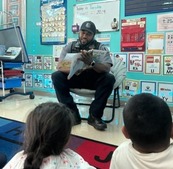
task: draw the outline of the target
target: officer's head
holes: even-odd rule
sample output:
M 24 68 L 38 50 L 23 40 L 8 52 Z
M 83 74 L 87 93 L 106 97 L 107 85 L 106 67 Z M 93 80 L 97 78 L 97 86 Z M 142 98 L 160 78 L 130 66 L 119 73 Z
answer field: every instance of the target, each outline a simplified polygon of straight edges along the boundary
M 85 45 L 89 43 L 93 40 L 96 33 L 96 27 L 94 23 L 90 21 L 86 21 L 84 22 L 83 22 L 80 28 L 79 37 L 80 41 L 82 45 Z

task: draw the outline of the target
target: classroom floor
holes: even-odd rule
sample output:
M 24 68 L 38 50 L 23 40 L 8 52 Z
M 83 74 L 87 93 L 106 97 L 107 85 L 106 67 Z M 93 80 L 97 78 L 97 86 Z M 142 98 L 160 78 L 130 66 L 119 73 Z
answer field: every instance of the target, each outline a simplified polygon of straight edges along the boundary
M 117 146 L 121 143 L 126 140 L 124 136 L 122 135 L 121 128 L 123 124 L 122 115 L 122 107 L 115 109 L 115 118 L 112 122 L 107 124 L 108 128 L 104 131 L 99 131 L 93 128 L 92 126 L 88 125 L 86 120 L 83 120 L 81 124 L 79 125 L 74 126 L 72 130 L 72 134 L 88 138 L 107 143 L 112 144 Z M 49 101 L 57 102 L 57 100 L 55 96 L 51 96 L 35 95 L 35 99 L 29 99 L 29 96 L 17 95 L 13 95 L 11 96 L 6 98 L 1 102 L 0 103 L 0 116 L 3 117 L 20 121 L 25 122 L 27 116 L 30 111 L 36 106 L 41 103 Z M 88 106 L 78 106 L 79 109 L 82 117 L 87 117 L 88 115 Z M 106 108 L 105 111 L 103 119 L 109 119 L 111 114 L 112 113 L 110 108 Z M 75 102 L 81 100 L 81 98 L 75 98 Z

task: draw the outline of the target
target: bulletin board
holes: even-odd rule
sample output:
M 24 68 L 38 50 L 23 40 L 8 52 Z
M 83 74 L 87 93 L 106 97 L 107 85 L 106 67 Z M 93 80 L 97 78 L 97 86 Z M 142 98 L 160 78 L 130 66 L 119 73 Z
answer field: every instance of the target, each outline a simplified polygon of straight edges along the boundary
M 67 0 L 58 0 L 50 1 L 46 0 L 41 0 L 40 8 L 41 14 L 41 35 L 40 33 L 41 44 L 46 45 L 58 45 L 65 44 L 66 42 L 66 14 L 67 4 Z
M 102 32 L 105 31 L 112 31 L 111 24 L 111 23 L 115 17 L 118 22 L 119 22 L 120 3 L 120 0 L 113 0 L 109 1 L 101 1 L 89 3 L 78 4 L 74 6 L 74 23 L 72 24 L 78 24 L 79 26 L 85 21 L 89 20 L 95 23 L 96 27 L 97 27 L 98 31 Z

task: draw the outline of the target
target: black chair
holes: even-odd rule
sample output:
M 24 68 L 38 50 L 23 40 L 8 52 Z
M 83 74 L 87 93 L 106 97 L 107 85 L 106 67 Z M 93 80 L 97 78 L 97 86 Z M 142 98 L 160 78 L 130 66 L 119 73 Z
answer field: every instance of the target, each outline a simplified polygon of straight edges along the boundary
M 112 122 L 114 120 L 115 114 L 115 108 L 119 108 L 120 106 L 120 102 L 119 87 L 122 83 L 123 81 L 126 77 L 126 67 L 121 58 L 114 57 L 113 63 L 114 63 L 112 67 L 111 68 L 111 72 L 115 77 L 116 81 L 114 85 L 113 94 L 112 104 L 108 103 L 107 103 L 106 107 L 112 108 L 112 112 L 111 119 L 109 120 L 103 120 L 107 123 Z M 94 98 L 95 92 L 95 90 L 83 89 L 74 88 L 73 90 L 71 87 L 70 92 L 76 95 L 85 97 Z M 76 104 L 79 105 L 90 105 L 90 103 L 77 102 Z M 82 117 L 83 120 L 85 120 L 88 118 L 84 118 Z

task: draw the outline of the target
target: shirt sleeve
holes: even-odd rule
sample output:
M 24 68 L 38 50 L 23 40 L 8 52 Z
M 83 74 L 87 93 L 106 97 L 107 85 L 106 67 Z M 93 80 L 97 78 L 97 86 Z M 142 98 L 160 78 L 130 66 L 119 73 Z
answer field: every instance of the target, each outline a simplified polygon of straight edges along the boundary
M 113 65 L 113 64 L 112 60 L 110 56 L 110 52 L 108 48 L 103 44 L 100 44 L 99 49 L 100 50 L 102 50 L 107 51 L 106 56 L 102 58 L 102 63 L 107 63 L 111 64 L 112 67 Z
M 64 59 L 67 53 L 71 53 L 72 42 L 70 42 L 65 46 L 64 46 L 61 52 L 59 60 L 60 60 L 60 61 Z

